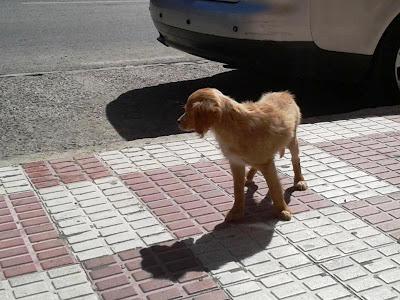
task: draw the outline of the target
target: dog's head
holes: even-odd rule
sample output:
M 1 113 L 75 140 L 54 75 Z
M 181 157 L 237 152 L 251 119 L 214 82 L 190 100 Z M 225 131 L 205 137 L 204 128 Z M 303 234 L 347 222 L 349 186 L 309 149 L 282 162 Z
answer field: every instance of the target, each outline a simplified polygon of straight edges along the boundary
M 180 129 L 187 131 L 194 131 L 203 137 L 208 130 L 221 118 L 223 101 L 223 94 L 216 89 L 208 88 L 204 88 L 196 91 L 190 95 L 184 108 L 185 110 L 184 114 L 178 119 Z

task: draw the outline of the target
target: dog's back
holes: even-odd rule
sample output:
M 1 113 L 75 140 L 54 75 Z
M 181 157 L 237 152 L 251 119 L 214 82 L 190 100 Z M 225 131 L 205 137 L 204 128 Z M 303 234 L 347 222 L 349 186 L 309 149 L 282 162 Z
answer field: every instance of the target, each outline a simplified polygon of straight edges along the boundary
M 296 103 L 293 95 L 288 92 L 272 92 L 261 95 L 263 96 L 256 102 L 248 102 L 243 105 L 252 113 L 248 114 L 254 118 L 247 119 L 250 124 L 256 121 L 253 125 L 259 129 L 263 126 L 265 130 L 268 130 L 269 134 L 283 135 L 287 135 L 291 136 L 295 134 L 296 129 L 301 120 L 301 115 L 300 110 Z
M 256 105 L 262 110 L 263 108 L 268 110 L 269 112 L 273 111 L 274 114 L 282 120 L 286 120 L 290 122 L 294 122 L 296 127 L 300 123 L 301 117 L 300 111 L 295 101 L 294 97 L 291 93 L 284 91 L 286 92 L 274 92 L 263 94 L 259 101 L 256 102 Z

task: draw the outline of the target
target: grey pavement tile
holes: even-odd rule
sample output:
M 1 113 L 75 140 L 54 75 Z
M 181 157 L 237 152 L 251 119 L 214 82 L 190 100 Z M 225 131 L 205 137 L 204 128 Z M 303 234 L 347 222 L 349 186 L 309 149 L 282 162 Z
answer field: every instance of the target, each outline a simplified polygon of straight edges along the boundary
M 69 265 L 71 266 L 57 268 L 47 271 L 48 272 L 42 271 L 30 274 L 14 277 L 7 280 L 0 281 L 0 294 L 2 300 L 30 300 L 37 299 L 50 300 L 79 299 L 84 299 L 86 296 L 89 299 L 99 299 L 96 293 L 93 289 L 84 271 L 80 265 Z
M 74 253 L 80 261 L 111 254 L 126 250 L 171 240 L 173 236 L 161 224 L 156 218 L 152 216 L 129 189 L 117 177 L 107 177 L 96 181 L 97 184 L 86 181 L 68 185 L 64 188 L 39 190 L 40 197 L 50 215 L 55 221 L 61 232 L 66 238 Z M 143 225 L 140 229 L 132 227 L 140 219 Z M 136 220 L 137 214 L 148 213 Z M 52 203 L 48 205 L 48 201 L 59 201 L 59 203 Z M 90 198 L 78 196 L 89 194 Z M 144 224 L 147 219 L 148 225 Z M 122 202 L 122 205 L 117 205 Z

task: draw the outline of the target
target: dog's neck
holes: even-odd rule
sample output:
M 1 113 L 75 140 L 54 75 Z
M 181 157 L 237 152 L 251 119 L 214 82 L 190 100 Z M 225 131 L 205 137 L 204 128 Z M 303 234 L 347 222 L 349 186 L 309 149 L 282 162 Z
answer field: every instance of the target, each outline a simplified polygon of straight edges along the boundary
M 223 101 L 222 114 L 218 121 L 212 125 L 211 130 L 218 135 L 222 134 L 226 135 L 228 133 L 235 134 L 235 128 L 239 127 L 243 129 L 246 124 L 243 124 L 243 120 L 246 119 L 248 112 L 244 105 L 239 103 L 232 99 L 228 97 L 224 96 Z

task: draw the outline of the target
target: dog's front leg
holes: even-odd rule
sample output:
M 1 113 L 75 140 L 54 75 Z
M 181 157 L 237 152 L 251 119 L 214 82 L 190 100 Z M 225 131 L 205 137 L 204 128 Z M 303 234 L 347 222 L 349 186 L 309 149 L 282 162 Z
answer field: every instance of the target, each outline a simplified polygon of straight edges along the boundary
M 236 164 L 230 161 L 230 165 L 232 173 L 234 185 L 234 203 L 232 208 L 229 212 L 226 217 L 226 221 L 232 221 L 241 219 L 244 215 L 245 209 L 245 196 L 244 192 L 245 176 L 245 166 Z
M 289 221 L 291 218 L 291 213 L 288 206 L 284 200 L 282 187 L 279 178 L 277 174 L 276 168 L 273 159 L 270 162 L 259 167 L 259 169 L 262 173 L 266 180 L 269 190 L 275 209 L 277 210 L 279 219 Z

